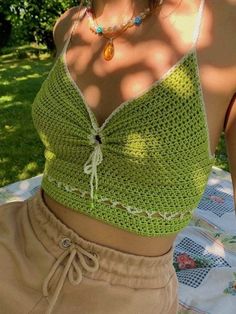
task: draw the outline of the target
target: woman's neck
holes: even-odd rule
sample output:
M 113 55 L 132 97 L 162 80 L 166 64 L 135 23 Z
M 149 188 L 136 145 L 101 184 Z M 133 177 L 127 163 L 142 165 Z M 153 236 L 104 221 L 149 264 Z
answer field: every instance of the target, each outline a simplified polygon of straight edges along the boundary
M 113 25 L 124 22 L 124 20 L 131 18 L 134 14 L 134 16 L 138 14 L 144 10 L 149 7 L 149 1 L 147 0 L 93 0 L 93 6 L 95 14 L 96 19 L 98 23 L 100 22 L 104 24 L 104 26 L 108 26 Z

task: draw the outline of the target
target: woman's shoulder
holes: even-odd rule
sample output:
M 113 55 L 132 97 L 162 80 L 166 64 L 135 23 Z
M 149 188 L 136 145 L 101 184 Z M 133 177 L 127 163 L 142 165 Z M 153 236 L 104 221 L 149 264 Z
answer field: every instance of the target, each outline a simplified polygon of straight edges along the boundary
M 75 6 L 68 9 L 58 17 L 53 27 L 53 38 L 56 48 L 58 54 L 62 49 L 68 37 L 69 36 L 75 21 L 79 18 L 80 11 L 81 12 L 84 8 L 84 6 L 80 5 L 79 6 Z
M 205 0 L 205 6 L 203 23 L 202 38 L 203 38 L 202 42 L 203 46 L 208 47 L 213 51 L 216 58 L 220 56 L 223 64 L 225 64 L 226 58 L 228 62 L 232 62 L 231 66 L 236 66 L 235 52 L 236 46 L 235 26 L 236 16 L 236 0 L 224 0 L 220 1 L 214 0 Z
M 206 0 L 205 2 L 210 14 L 221 22 L 226 21 L 224 22 L 228 21 L 228 24 L 232 26 L 235 26 L 236 8 L 236 0 L 224 0 L 220 1 L 214 0 L 215 1 Z

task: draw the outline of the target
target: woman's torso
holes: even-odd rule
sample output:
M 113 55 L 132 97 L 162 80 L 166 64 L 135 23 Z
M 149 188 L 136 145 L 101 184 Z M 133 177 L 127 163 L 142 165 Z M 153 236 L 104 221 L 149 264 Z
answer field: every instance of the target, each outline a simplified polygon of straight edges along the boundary
M 182 1 L 172 14 L 164 18 L 168 14 L 175 8 L 177 1 L 167 1 L 161 11 L 160 18 L 156 15 L 149 18 L 143 25 L 143 29 L 131 29 L 118 38 L 114 40 L 115 50 L 115 56 L 110 62 L 103 60 L 102 51 L 106 40 L 97 36 L 88 30 L 86 16 L 75 29 L 66 54 L 66 61 L 72 78 L 76 82 L 83 94 L 87 103 L 94 113 L 100 126 L 109 115 L 123 102 L 133 97 L 156 81 L 188 51 L 191 45 L 192 34 L 200 1 L 195 1 L 191 4 L 187 1 Z M 234 92 L 235 78 L 231 70 L 234 61 L 233 48 L 233 23 L 223 23 L 229 20 L 230 7 L 226 5 L 226 1 L 220 4 L 211 4 L 206 0 L 197 47 L 199 70 L 206 110 L 208 124 L 210 145 L 212 154 L 214 154 L 223 128 L 227 109 Z M 43 196 L 46 204 L 56 216 L 85 239 L 123 251 L 131 253 L 152 256 L 162 255 L 169 251 L 178 233 L 166 236 L 151 238 L 143 237 L 112 226 L 91 218 L 83 214 L 68 209 L 54 200 L 43 191 Z M 60 28 L 61 38 L 67 38 L 78 9 L 72 9 L 67 17 L 71 24 Z M 57 47 L 59 54 L 64 42 L 62 41 Z M 227 29 L 222 33 L 222 25 Z M 224 49 L 221 48 L 224 41 Z

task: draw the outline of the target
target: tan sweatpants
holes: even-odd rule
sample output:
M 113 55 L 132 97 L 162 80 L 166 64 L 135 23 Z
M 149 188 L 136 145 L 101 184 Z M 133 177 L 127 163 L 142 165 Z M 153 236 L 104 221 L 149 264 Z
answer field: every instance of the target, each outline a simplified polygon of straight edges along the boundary
M 40 314 L 44 313 L 69 314 L 176 314 L 178 307 L 178 282 L 175 270 L 173 266 L 173 246 L 167 254 L 157 257 L 149 257 L 124 253 L 86 240 L 70 229 L 55 217 L 44 202 L 40 188 L 35 195 L 24 201 L 5 204 L 0 206 L 0 314 Z

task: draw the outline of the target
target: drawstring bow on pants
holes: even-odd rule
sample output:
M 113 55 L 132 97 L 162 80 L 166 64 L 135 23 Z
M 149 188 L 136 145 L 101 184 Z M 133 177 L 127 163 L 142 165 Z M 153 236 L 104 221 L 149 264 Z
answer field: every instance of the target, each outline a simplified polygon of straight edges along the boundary
M 92 253 L 88 252 L 81 247 L 75 244 L 68 242 L 68 239 L 66 239 L 68 248 L 61 254 L 53 265 L 49 273 L 45 279 L 43 283 L 43 295 L 48 298 L 49 294 L 49 285 L 50 281 L 58 268 L 62 263 L 63 261 L 67 260 L 65 266 L 63 264 L 63 269 L 59 280 L 56 286 L 55 290 L 49 303 L 49 306 L 45 314 L 51 314 L 56 303 L 65 281 L 67 277 L 69 281 L 72 285 L 79 285 L 82 279 L 82 271 L 80 267 L 79 262 L 84 269 L 89 272 L 95 272 L 99 267 L 98 258 Z M 92 266 L 87 263 L 85 256 L 94 262 Z

